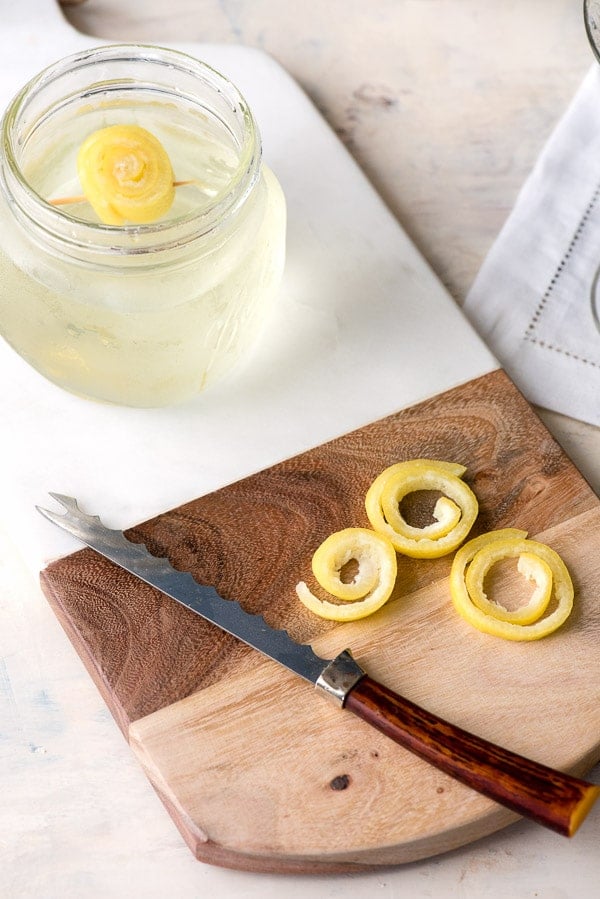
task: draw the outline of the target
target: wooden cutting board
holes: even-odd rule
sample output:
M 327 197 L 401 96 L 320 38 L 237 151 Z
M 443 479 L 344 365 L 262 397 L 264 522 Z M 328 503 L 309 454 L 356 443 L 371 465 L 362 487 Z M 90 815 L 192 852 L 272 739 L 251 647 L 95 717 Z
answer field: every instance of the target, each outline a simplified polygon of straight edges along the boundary
M 600 507 L 598 499 L 503 372 L 493 372 L 131 528 L 127 535 L 232 598 L 329 658 L 348 646 L 370 674 L 451 722 L 549 765 L 583 775 L 600 757 Z M 41 575 L 43 589 L 119 725 L 192 851 L 202 861 L 258 871 L 337 871 L 420 859 L 467 843 L 514 821 L 516 815 L 448 778 L 314 693 L 311 687 L 86 548 L 50 564 Z M 452 557 L 425 562 L 399 557 L 398 585 L 387 607 L 364 621 L 340 626 L 314 618 L 295 598 L 294 584 L 309 575 L 311 553 L 329 533 L 349 525 L 368 526 L 362 502 L 369 483 L 387 464 L 418 456 L 463 462 L 482 509 L 472 534 L 508 525 L 525 529 L 560 552 L 573 575 L 577 605 L 568 623 L 553 636 L 531 644 L 510 643 L 476 632 L 453 612 L 446 581 Z

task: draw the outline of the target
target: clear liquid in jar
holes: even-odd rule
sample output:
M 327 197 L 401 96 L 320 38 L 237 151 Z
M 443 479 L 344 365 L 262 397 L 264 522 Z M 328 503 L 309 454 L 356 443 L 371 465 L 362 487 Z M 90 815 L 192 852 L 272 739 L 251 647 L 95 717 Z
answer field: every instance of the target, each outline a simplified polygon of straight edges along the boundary
M 285 235 L 285 203 L 279 183 L 265 167 L 246 210 L 241 215 L 238 230 L 222 247 L 216 239 L 203 258 L 183 265 L 175 272 L 91 271 L 84 266 L 53 261 L 56 283 L 51 286 L 36 274 L 40 267 L 35 256 L 12 261 L 0 253 L 0 322 L 4 338 L 42 374 L 75 393 L 105 401 L 135 406 L 158 406 L 187 400 L 229 371 L 251 345 L 264 321 L 282 276 Z M 75 162 L 79 146 L 92 131 L 112 124 L 138 124 L 152 132 L 162 143 L 170 157 L 176 180 L 194 180 L 199 183 L 177 187 L 174 203 L 164 219 L 170 222 L 208 208 L 232 187 L 232 178 L 239 169 L 239 152 L 232 137 L 212 117 L 168 103 L 118 101 L 65 114 L 59 127 L 31 132 L 24 150 L 23 170 L 33 190 L 46 199 L 81 194 Z M 98 222 L 89 204 L 79 203 L 61 209 L 76 221 Z M 0 209 L 0 229 L 11 226 L 5 209 Z M 131 228 L 133 242 L 138 228 Z

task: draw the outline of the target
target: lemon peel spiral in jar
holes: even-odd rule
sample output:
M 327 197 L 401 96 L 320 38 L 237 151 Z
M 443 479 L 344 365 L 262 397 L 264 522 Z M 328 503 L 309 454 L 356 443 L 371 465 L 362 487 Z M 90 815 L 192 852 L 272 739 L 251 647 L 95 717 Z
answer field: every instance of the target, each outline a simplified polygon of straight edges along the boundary
M 248 105 L 230 81 L 206 65 L 182 53 L 153 47 L 119 45 L 88 50 L 60 61 L 37 76 L 14 99 L 2 120 L 0 154 L 0 334 L 22 357 L 48 379 L 78 395 L 123 405 L 153 407 L 186 401 L 230 371 L 253 345 L 274 303 L 284 269 L 286 202 L 274 174 L 262 163 L 260 135 Z M 170 206 L 156 221 L 106 224 L 83 196 L 77 170 L 77 154 L 90 134 L 111 126 L 140 126 L 159 140 L 168 155 L 177 186 Z

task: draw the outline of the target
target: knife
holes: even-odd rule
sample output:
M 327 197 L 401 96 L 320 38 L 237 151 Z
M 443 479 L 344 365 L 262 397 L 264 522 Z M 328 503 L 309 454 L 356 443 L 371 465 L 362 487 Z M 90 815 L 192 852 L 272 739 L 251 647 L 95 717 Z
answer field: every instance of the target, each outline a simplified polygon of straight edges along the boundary
M 341 707 L 351 712 L 396 742 L 452 777 L 518 813 L 565 836 L 574 834 L 600 794 L 600 787 L 516 754 L 446 722 L 372 679 L 358 664 L 348 648 L 331 660 L 318 657 L 309 645 L 295 643 L 286 631 L 271 628 L 261 616 L 245 612 L 237 601 L 223 599 L 213 586 L 200 584 L 190 573 L 176 570 L 167 559 L 153 556 L 143 544 L 130 542 L 122 531 L 106 528 L 98 516 L 83 514 L 74 498 L 56 493 L 49 493 L 66 511 L 59 513 L 37 506 L 38 511 L 52 522 L 72 534 L 100 554 L 171 598 L 300 676 Z

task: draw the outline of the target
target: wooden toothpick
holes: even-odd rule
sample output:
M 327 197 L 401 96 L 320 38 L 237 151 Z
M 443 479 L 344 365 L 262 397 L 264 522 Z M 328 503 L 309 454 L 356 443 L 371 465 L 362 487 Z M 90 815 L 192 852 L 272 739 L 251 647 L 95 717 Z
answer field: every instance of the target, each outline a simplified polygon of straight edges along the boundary
M 75 196 L 62 197 L 51 199 L 48 201 L 51 205 L 56 206 L 76 204 L 80 203 L 87 202 L 87 197 L 83 195 L 77 195 Z M 190 180 L 176 181 L 173 182 L 173 186 L 176 187 L 194 184 L 199 184 L 195 178 Z

